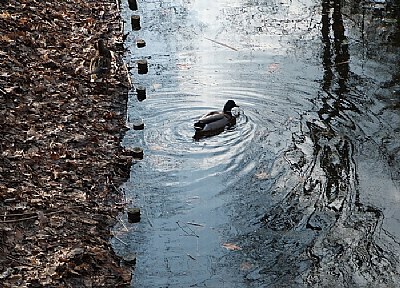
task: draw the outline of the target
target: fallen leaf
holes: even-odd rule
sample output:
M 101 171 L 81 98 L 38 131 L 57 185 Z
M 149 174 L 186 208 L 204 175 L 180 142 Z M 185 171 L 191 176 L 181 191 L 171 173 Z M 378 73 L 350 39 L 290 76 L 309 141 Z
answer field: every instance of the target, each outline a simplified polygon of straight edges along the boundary
M 222 246 L 228 250 L 235 251 L 242 250 L 242 248 L 232 243 L 224 243 Z
M 257 179 L 262 180 L 268 179 L 269 178 L 269 174 L 265 172 L 259 172 L 254 175 Z
M 279 65 L 278 63 L 273 63 L 269 65 L 268 68 L 268 72 L 272 73 L 278 70 L 280 66 Z

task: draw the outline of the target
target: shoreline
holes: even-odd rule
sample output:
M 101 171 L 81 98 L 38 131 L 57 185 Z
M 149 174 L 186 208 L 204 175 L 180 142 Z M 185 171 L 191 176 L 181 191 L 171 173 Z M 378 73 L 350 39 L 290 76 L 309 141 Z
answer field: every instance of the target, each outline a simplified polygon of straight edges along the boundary
M 126 130 L 126 106 L 130 82 L 122 60 L 123 48 L 122 18 L 119 4 L 114 1 L 96 2 L 77 1 L 64 3 L 48 3 L 40 1 L 10 1 L 0 4 L 0 57 L 0 127 L 1 131 L 0 152 L 0 233 L 0 283 L 2 287 L 128 287 L 131 280 L 131 269 L 120 265 L 120 259 L 113 251 L 110 242 L 110 229 L 116 221 L 116 217 L 125 207 L 123 194 L 118 187 L 129 178 L 133 154 L 119 145 Z M 94 45 L 100 37 L 105 38 L 107 46 L 116 54 L 116 68 L 106 83 L 102 82 L 91 83 L 88 69 L 91 57 L 95 54 Z

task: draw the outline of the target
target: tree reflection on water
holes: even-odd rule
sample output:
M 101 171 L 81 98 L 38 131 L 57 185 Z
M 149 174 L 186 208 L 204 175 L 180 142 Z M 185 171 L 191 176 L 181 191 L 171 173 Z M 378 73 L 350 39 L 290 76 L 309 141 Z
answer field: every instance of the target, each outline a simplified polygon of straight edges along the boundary
M 339 286 L 351 287 L 374 283 L 391 286 L 396 285 L 400 277 L 398 270 L 400 264 L 398 256 L 390 247 L 400 244 L 389 232 L 382 228 L 384 217 L 382 209 L 369 204 L 363 204 L 360 196 L 361 190 L 359 183 L 358 167 L 354 157 L 361 140 L 368 145 L 369 139 L 364 135 L 359 134 L 361 130 L 353 115 L 368 118 L 369 111 L 358 102 L 355 86 L 360 77 L 350 70 L 350 52 L 348 39 L 343 18 L 343 2 L 339 0 L 322 0 L 321 38 L 323 46 L 322 61 L 324 71 L 320 95 L 315 102 L 320 103 L 317 111 L 318 119 L 303 119 L 301 131 L 293 134 L 293 145 L 284 153 L 295 172 L 304 180 L 302 184 L 293 188 L 286 197 L 265 215 L 263 220 L 268 228 L 276 232 L 283 232 L 308 230 L 314 232 L 312 239 L 305 240 L 304 246 L 300 249 L 298 241 L 281 235 L 282 239 L 276 240 L 293 253 L 290 257 L 297 257 L 297 262 L 309 265 L 308 271 L 296 276 L 291 272 L 294 278 L 299 277 L 308 285 L 327 287 L 334 283 Z M 382 48 L 370 44 L 369 40 L 377 35 L 367 35 L 366 30 L 370 31 L 376 27 L 365 27 L 366 23 L 377 23 L 375 8 L 366 11 L 367 3 L 352 3 L 353 7 L 362 6 L 361 10 L 355 9 L 353 17 L 361 29 L 360 40 L 368 57 L 385 58 L 376 51 Z M 381 29 L 381 37 L 390 42 L 388 49 L 397 42 L 399 24 L 396 29 Z M 384 85 L 400 90 L 398 72 Z M 287 270 L 274 271 L 274 276 L 288 283 L 296 280 L 287 280 Z M 379 21 L 383 22 L 383 14 L 391 16 L 393 11 L 398 11 L 398 6 L 393 6 L 387 14 L 379 10 L 380 14 Z M 307 138 L 311 140 L 313 153 L 307 155 Z M 379 146 L 381 153 L 391 160 L 390 153 Z M 392 164 L 393 169 L 398 170 L 398 164 Z M 266 269 L 265 273 L 269 274 L 270 270 Z M 398 146 L 393 151 L 399 151 Z

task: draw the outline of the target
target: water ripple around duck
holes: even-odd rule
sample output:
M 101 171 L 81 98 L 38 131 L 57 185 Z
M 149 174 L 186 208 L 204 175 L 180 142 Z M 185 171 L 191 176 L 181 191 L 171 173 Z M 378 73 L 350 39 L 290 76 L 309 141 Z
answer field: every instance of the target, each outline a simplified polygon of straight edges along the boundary
M 131 131 L 127 138 L 127 145 L 144 145 L 146 153 L 151 159 L 155 159 L 154 168 L 159 171 L 169 171 L 174 170 L 178 173 L 188 169 L 193 173 L 195 182 L 219 174 L 221 178 L 228 172 L 241 166 L 243 161 L 246 157 L 247 147 L 254 137 L 256 125 L 245 109 L 241 109 L 235 126 L 218 135 L 198 140 L 193 140 L 194 131 L 193 124 L 200 116 L 211 110 L 220 110 L 221 108 L 204 105 L 195 106 L 195 102 L 188 106 L 188 100 L 194 95 L 189 95 L 185 98 L 180 99 L 176 93 L 170 93 L 166 96 L 162 93 L 153 95 L 142 108 L 135 110 L 134 115 L 140 114 L 145 123 L 145 130 L 141 132 Z M 162 158 L 170 160 L 163 163 Z M 171 161 L 176 163 L 171 166 Z M 225 95 L 220 96 L 223 100 Z

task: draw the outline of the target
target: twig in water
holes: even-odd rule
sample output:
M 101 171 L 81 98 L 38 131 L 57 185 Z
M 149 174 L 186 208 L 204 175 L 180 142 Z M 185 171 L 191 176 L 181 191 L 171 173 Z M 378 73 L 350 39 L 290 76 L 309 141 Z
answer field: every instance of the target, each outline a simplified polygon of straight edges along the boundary
M 186 224 L 195 226 L 204 227 L 204 225 L 202 224 L 191 222 L 187 222 Z
M 185 228 L 181 226 L 178 220 L 177 222 L 176 222 L 178 226 L 186 235 L 190 236 L 194 236 L 198 238 L 199 238 L 199 235 L 196 234 L 195 231 L 194 231 L 188 226 L 185 227 L 189 230 L 190 230 L 191 233 L 190 233 L 184 229 Z
M 115 239 L 119 241 L 125 245 L 126 246 L 128 246 L 128 244 L 119 238 L 113 233 L 115 235 L 113 235 Z
M 235 51 L 237 51 L 239 50 L 235 48 L 223 43 L 217 41 L 206 37 L 203 37 L 206 39 L 210 41 L 220 45 L 228 48 Z
M 127 203 L 126 195 L 125 190 L 121 188 L 117 188 L 114 184 L 114 183 L 111 182 L 112 187 L 114 188 L 116 192 L 121 193 L 123 196 L 123 202 L 121 203 L 114 203 L 117 205 L 126 205 Z
M 124 223 L 120 217 L 118 217 L 118 219 L 123 226 L 128 233 L 129 231 L 129 230 Z

